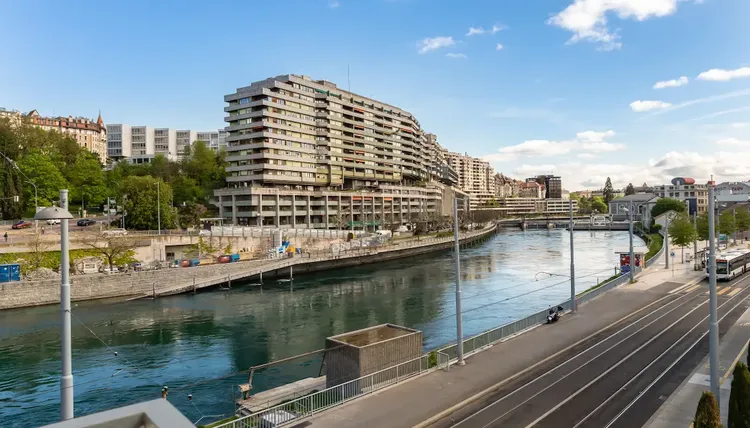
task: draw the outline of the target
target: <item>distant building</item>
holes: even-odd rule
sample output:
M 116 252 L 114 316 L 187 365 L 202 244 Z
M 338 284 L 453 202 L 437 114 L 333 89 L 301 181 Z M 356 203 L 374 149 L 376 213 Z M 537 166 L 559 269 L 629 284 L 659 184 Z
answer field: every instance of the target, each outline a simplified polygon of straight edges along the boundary
M 446 152 L 444 155 L 448 163 L 456 172 L 458 176 L 458 187 L 470 195 L 472 208 L 484 205 L 491 200 L 496 198 L 495 191 L 495 175 L 494 170 L 487 161 L 464 154 L 450 152 Z
M 715 185 L 715 192 L 716 200 L 721 203 L 736 203 L 747 202 L 750 198 L 750 183 L 746 182 L 724 182 Z
M 544 185 L 539 183 L 535 181 L 526 181 L 528 182 L 521 183 L 519 187 L 519 192 L 518 196 L 521 198 L 536 198 L 534 199 L 545 198 L 545 190 Z
M 696 184 L 695 179 L 687 177 L 676 177 L 671 181 L 671 185 L 654 186 L 654 192 L 657 196 L 676 199 L 685 202 L 688 209 L 689 214 L 702 213 L 707 212 L 708 202 L 708 189 L 706 184 Z
M 578 201 L 574 200 L 553 199 L 541 198 L 529 198 L 520 197 L 516 198 L 508 198 L 498 201 L 500 206 L 492 209 L 500 212 L 504 215 L 530 215 L 534 214 L 553 215 L 557 215 L 568 214 L 570 210 L 570 205 L 572 202 L 574 214 L 578 212 Z
M 495 195 L 499 198 L 503 198 L 518 197 L 519 195 L 521 185 L 523 182 L 508 177 L 503 175 L 502 173 L 499 173 L 494 176 L 495 182 Z
M 651 211 L 656 202 L 659 198 L 656 194 L 650 193 L 639 193 L 622 197 L 609 202 L 609 212 L 615 221 L 623 221 L 628 219 L 628 211 L 632 206 L 633 212 L 633 221 L 639 221 L 646 226 L 650 225 L 651 219 Z
M 0 117 L 4 117 L 10 119 L 13 126 L 19 125 L 22 121 L 26 120 L 31 124 L 48 131 L 53 130 L 72 137 L 78 144 L 81 147 L 97 155 L 101 163 L 106 163 L 107 159 L 107 143 L 106 130 L 101 115 L 99 115 L 96 121 L 87 118 L 70 116 L 66 117 L 45 117 L 40 115 L 37 110 L 33 110 L 26 114 L 16 111 L 11 111 L 0 107 Z
M 226 132 L 222 130 L 207 132 L 201 132 L 190 130 L 178 130 L 170 128 L 157 128 L 146 126 L 132 126 L 125 124 L 107 124 L 107 151 L 110 158 L 116 161 L 125 160 L 130 163 L 135 164 L 150 163 L 156 155 L 161 155 L 173 161 L 181 159 L 184 155 L 185 149 L 198 140 L 206 142 L 208 146 L 218 152 L 221 147 L 226 146 Z
M 536 182 L 544 186 L 544 197 L 550 199 L 562 199 L 562 186 L 561 177 L 552 175 L 538 175 L 540 176 L 529 178 L 525 181 L 530 182 Z

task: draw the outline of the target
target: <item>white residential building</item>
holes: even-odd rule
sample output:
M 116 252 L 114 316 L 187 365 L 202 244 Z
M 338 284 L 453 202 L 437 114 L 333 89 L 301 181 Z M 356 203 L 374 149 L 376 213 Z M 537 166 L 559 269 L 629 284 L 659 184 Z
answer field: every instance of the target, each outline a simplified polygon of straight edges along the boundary
M 198 132 L 196 139 L 200 141 L 204 141 L 213 151 L 218 153 L 222 149 L 226 150 L 227 144 L 226 139 L 228 132 L 222 129 L 216 131 L 202 132 Z
M 458 187 L 470 195 L 472 209 L 485 204 L 496 197 L 495 193 L 495 172 L 488 162 L 481 159 L 472 157 L 467 154 L 463 154 L 451 152 L 447 152 L 443 154 L 448 164 L 458 175 Z
M 217 147 L 221 146 L 220 132 L 210 132 L 206 133 L 189 130 L 178 130 L 170 128 L 157 128 L 146 126 L 132 126 L 125 124 L 106 124 L 107 134 L 107 155 L 115 161 L 126 160 L 131 163 L 135 164 L 150 163 L 156 155 L 162 155 L 171 160 L 179 160 L 184 153 L 186 147 L 199 139 L 198 134 L 217 134 L 215 139 Z M 210 145 L 211 141 L 205 141 Z
M 715 185 L 715 190 L 716 200 L 721 203 L 731 203 L 748 202 L 750 199 L 750 183 L 746 182 L 724 182 Z

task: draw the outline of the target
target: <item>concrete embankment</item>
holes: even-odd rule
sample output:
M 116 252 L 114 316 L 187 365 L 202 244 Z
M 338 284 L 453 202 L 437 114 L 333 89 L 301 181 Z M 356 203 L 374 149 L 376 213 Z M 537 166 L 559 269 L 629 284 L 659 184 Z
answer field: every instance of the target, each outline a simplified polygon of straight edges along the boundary
M 217 264 L 187 268 L 174 268 L 130 273 L 79 275 L 71 277 L 71 300 L 78 301 L 111 298 L 146 297 L 177 294 L 220 285 L 229 286 L 234 282 L 257 278 L 261 275 L 265 278 L 290 276 L 290 270 L 297 274 L 342 268 L 409 257 L 453 248 L 453 237 L 416 240 L 380 247 L 373 247 L 337 254 L 329 254 L 309 257 L 305 255 L 281 259 L 248 261 L 229 264 Z M 59 303 L 60 294 L 60 279 L 49 280 L 0 283 L 0 310 Z M 496 233 L 497 228 L 493 226 L 484 230 L 463 234 L 461 238 L 461 246 L 472 245 L 483 242 Z

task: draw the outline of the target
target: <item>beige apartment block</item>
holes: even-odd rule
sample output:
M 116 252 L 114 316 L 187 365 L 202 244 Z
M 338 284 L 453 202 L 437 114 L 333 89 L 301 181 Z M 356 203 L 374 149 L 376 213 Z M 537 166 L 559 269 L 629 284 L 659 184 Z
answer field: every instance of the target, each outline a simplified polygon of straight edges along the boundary
M 464 154 L 449 152 L 445 152 L 445 157 L 449 166 L 450 166 L 456 171 L 458 178 L 458 187 L 462 190 L 468 193 L 471 197 L 471 208 L 476 208 L 483 205 L 496 198 L 495 181 L 495 174 L 494 170 L 487 161 Z

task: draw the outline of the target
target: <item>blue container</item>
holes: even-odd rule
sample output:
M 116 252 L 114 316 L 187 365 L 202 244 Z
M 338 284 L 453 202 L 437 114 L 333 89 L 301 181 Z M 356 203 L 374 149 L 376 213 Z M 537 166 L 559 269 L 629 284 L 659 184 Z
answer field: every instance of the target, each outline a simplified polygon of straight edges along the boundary
M 240 260 L 240 255 L 237 253 L 235 253 L 230 255 L 230 262 L 232 263 L 241 261 Z
M 198 259 L 191 259 L 190 262 L 190 266 L 198 266 L 200 264 L 200 260 Z
M 0 283 L 15 281 L 21 281 L 20 268 L 20 264 L 2 264 L 0 267 Z

